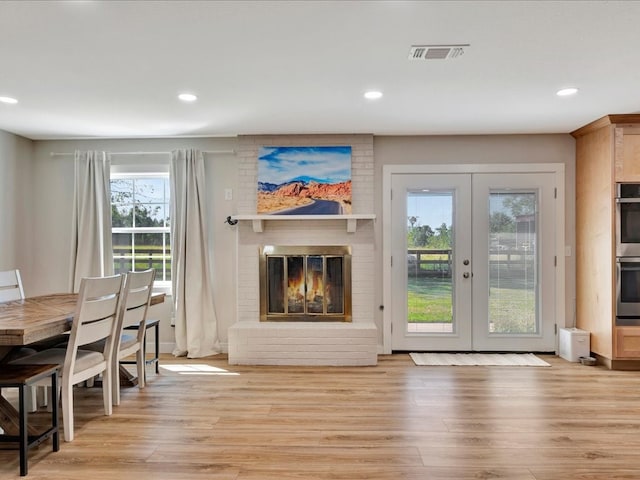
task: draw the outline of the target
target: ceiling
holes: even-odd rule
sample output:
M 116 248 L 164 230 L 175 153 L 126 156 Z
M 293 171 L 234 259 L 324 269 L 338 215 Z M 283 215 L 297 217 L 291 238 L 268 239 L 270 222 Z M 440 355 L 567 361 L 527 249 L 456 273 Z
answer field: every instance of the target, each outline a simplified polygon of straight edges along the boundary
M 96 137 L 119 138 L 202 136 L 252 134 L 370 133 L 384 135 L 567 133 L 608 113 L 640 113 L 640 1 L 233 1 L 0 1 L 0 95 L 19 99 L 16 105 L 0 103 L 0 129 L 33 139 L 82 138 Z M 443 60 L 408 60 L 411 45 L 469 44 L 462 56 Z M 569 86 L 580 88 L 573 97 L 556 97 L 556 90 Z M 197 94 L 197 102 L 186 104 L 176 98 L 181 91 Z M 385 95 L 379 100 L 365 100 L 364 91 L 378 89 Z

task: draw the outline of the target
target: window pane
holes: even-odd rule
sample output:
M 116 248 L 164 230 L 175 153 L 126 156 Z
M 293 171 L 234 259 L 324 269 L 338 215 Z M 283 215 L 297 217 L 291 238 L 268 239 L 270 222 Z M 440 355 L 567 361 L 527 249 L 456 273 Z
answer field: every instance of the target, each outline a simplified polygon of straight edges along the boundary
M 120 203 L 131 204 L 133 201 L 133 179 L 111 179 L 110 183 L 111 195 L 111 202 L 115 204 L 122 204 Z
M 134 238 L 135 246 L 134 250 L 135 266 L 135 271 L 145 270 L 150 268 L 154 268 L 162 273 L 164 256 L 163 245 L 163 233 L 135 233 Z
M 112 227 L 133 227 L 133 181 L 125 179 L 114 179 L 110 181 L 112 209 Z
M 168 196 L 165 195 L 166 191 L 164 184 L 169 182 L 164 178 L 135 178 L 135 203 L 164 203 L 168 202 Z
M 536 193 L 515 193 L 499 192 L 490 194 L 489 215 L 490 226 L 489 253 L 489 323 L 487 327 L 490 333 L 503 334 L 537 333 L 538 329 L 536 303 L 537 296 L 536 275 L 537 262 L 536 239 L 536 208 L 537 197 Z
M 414 333 L 451 333 L 455 331 L 453 308 L 455 294 L 451 268 L 452 264 L 454 194 L 452 190 L 407 192 L 407 277 L 408 293 L 407 297 L 408 331 Z
M 132 240 L 132 235 L 124 233 L 113 233 L 112 238 L 114 258 L 114 273 L 118 274 L 121 273 L 125 273 L 131 270 L 133 253 Z
M 153 268 L 156 272 L 156 281 L 171 282 L 170 236 L 168 226 L 170 185 L 168 176 L 155 176 L 147 177 L 133 176 L 128 178 L 116 178 L 111 180 L 112 228 L 162 228 L 165 232 L 149 233 L 145 232 L 123 233 L 114 233 L 112 238 L 114 251 L 114 267 L 116 272 L 123 273 L 132 270 L 138 271 Z
M 133 210 L 132 206 L 128 206 L 120 205 L 121 206 L 112 205 L 112 227 L 133 227 Z
M 152 204 L 137 204 L 135 207 L 135 227 L 164 227 L 165 207 L 164 205 Z

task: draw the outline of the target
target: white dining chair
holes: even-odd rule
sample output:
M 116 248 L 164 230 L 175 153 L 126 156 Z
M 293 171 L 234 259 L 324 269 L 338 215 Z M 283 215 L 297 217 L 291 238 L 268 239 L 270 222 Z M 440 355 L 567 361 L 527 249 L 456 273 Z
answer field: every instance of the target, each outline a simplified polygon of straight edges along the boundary
M 25 296 L 20 274 L 19 269 L 13 269 L 15 270 L 0 271 L 0 302 L 4 302 L 23 299 L 25 298 Z
M 146 336 L 145 324 L 155 276 L 155 270 L 151 269 L 145 271 L 127 273 L 124 285 L 124 293 L 121 300 L 120 312 L 118 318 L 117 333 L 114 337 L 120 341 L 115 343 L 112 365 L 112 369 L 114 377 L 113 388 L 113 405 L 120 405 L 119 362 L 135 353 L 139 388 L 145 388 L 145 351 L 144 344 Z M 104 349 L 104 340 L 81 347 L 85 349 L 100 351 Z M 138 330 L 124 330 L 132 326 L 136 326 Z
M 68 344 L 66 348 L 53 348 L 10 362 L 14 364 L 62 364 L 61 383 L 61 399 L 65 442 L 71 442 L 74 437 L 73 401 L 73 386 L 101 374 L 105 416 L 112 414 L 113 351 L 115 346 L 115 337 L 121 300 L 125 293 L 123 286 L 125 277 L 121 275 L 82 279 Z M 81 350 L 82 346 L 96 342 L 104 338 L 104 349 L 100 351 Z M 55 398 L 50 401 L 58 401 L 57 392 Z
M 0 271 L 0 302 L 6 302 L 25 299 L 25 294 L 19 269 L 12 269 L 14 270 Z M 27 402 L 30 412 L 36 411 L 38 407 L 37 390 L 36 386 L 31 386 L 28 391 L 28 398 Z M 10 360 L 34 353 L 34 350 L 27 348 L 20 348 L 13 351 L 9 356 Z M 40 389 L 44 397 L 45 388 Z M 46 403 L 43 399 L 42 403 Z

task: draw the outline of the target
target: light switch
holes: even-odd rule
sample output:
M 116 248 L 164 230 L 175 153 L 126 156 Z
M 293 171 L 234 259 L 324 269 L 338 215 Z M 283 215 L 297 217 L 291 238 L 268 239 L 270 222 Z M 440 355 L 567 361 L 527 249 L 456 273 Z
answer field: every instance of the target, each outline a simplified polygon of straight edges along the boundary
M 228 188 L 224 190 L 224 199 L 227 200 L 232 200 L 233 196 L 232 191 L 232 189 Z

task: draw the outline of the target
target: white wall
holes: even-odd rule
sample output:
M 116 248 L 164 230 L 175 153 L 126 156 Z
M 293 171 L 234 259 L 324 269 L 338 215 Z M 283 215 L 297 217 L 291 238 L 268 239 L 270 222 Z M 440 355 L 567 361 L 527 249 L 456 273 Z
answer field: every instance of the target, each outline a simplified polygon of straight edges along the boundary
M 24 274 L 30 270 L 31 237 L 30 224 L 28 213 L 31 209 L 31 193 L 33 189 L 31 171 L 33 151 L 33 141 L 0 130 L 0 270 L 19 268 Z M 30 294 L 32 290 L 32 279 L 27 275 L 23 275 L 23 280 L 26 293 Z
M 24 271 L 29 294 L 34 295 L 69 290 L 69 279 L 71 206 L 73 195 L 73 156 L 51 156 L 50 152 L 72 152 L 76 149 L 92 149 L 112 151 L 168 151 L 174 148 L 191 147 L 203 150 L 228 150 L 237 148 L 237 138 L 225 138 L 101 140 L 31 141 L 0 131 L 0 268 L 13 268 L 15 264 Z M 575 249 L 575 144 L 572 136 L 565 135 L 448 136 L 412 136 L 374 137 L 374 212 L 378 216 L 375 225 L 375 299 L 374 312 L 376 324 L 382 332 L 382 313 L 377 307 L 382 304 L 382 167 L 387 164 L 508 163 L 564 163 L 566 181 L 565 238 L 572 254 Z M 207 155 L 208 209 L 211 221 L 211 232 L 214 291 L 221 341 L 226 343 L 228 327 L 237 319 L 235 286 L 236 270 L 236 228 L 224 224 L 225 217 L 238 212 L 238 164 L 234 155 Z M 566 324 L 572 325 L 575 293 L 575 267 L 574 256 L 566 257 Z M 173 333 L 166 320 L 161 335 L 162 343 L 173 341 Z M 230 201 L 224 201 L 224 188 L 233 188 L 234 198 Z M 144 157 L 129 157 L 133 162 Z

